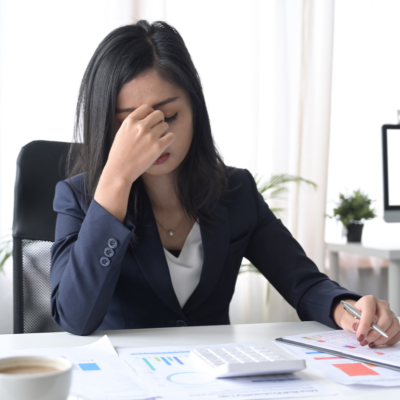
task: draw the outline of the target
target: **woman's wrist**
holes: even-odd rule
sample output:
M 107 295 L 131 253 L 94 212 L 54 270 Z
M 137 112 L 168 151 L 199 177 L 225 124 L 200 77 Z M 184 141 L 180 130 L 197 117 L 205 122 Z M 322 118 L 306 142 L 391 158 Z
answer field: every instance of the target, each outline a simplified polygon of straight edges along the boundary
M 339 299 L 333 307 L 333 309 L 332 316 L 334 321 L 339 327 L 343 328 L 342 324 L 343 316 L 347 313 L 343 307 L 340 303 L 341 300 L 343 300 L 353 305 L 357 302 L 354 299 Z
M 111 214 L 124 223 L 126 217 L 128 201 L 132 183 L 131 184 L 128 180 L 109 170 L 105 167 L 98 183 L 94 197 L 95 201 Z
M 135 180 L 130 177 L 128 177 L 123 173 L 122 173 L 120 168 L 117 168 L 113 165 L 107 162 L 102 172 L 99 182 L 99 184 L 101 180 L 105 181 L 109 184 L 111 184 L 116 187 L 116 189 L 124 190 L 126 188 L 130 189 L 132 185 Z

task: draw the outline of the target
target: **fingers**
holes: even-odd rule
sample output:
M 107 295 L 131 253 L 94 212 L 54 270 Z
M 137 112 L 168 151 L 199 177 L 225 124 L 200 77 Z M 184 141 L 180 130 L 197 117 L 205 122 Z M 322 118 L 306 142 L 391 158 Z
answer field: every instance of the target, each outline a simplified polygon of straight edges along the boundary
M 138 121 L 141 120 L 145 119 L 146 117 L 155 111 L 151 106 L 147 104 L 143 104 L 130 114 L 128 115 L 127 119 L 130 119 Z
M 164 114 L 163 112 L 159 110 L 155 110 L 145 118 L 143 119 L 143 123 L 146 128 L 151 129 L 153 128 L 164 121 Z
M 163 149 L 164 150 L 175 140 L 175 136 L 173 132 L 169 132 L 167 133 L 166 133 L 159 139 L 160 145 Z
M 396 343 L 400 338 L 400 324 L 397 318 L 393 312 L 388 309 L 388 313 L 384 313 L 384 318 L 379 318 L 377 324 L 380 327 L 385 331 L 389 338 L 386 338 L 378 334 L 378 335 L 371 336 L 369 343 L 370 347 L 373 347 L 385 344 L 386 345 L 391 345 Z M 388 325 L 387 329 L 384 325 Z
M 164 120 L 165 117 L 163 112 L 160 110 L 155 110 L 151 107 L 147 105 L 143 105 L 136 110 L 131 114 L 133 119 L 137 120 L 140 118 L 140 123 L 141 121 L 143 127 L 147 130 L 151 130 L 153 132 L 159 132 L 164 133 L 167 128 L 168 130 L 168 124 Z M 137 114 L 134 114 L 138 111 L 141 111 Z
M 361 318 L 356 330 L 356 337 L 362 346 L 368 345 L 371 347 L 382 345 L 391 345 L 398 342 L 400 338 L 400 325 L 398 320 L 394 313 L 390 309 L 388 302 L 376 299 L 374 296 L 365 296 L 353 305 L 361 311 Z M 388 335 L 388 339 L 371 328 L 372 323 L 374 323 Z
M 164 120 L 164 113 L 160 110 L 154 110 L 150 105 L 144 104 L 138 108 L 127 117 L 127 120 L 132 122 L 135 121 L 140 121 L 140 122 L 145 130 L 150 130 L 150 132 L 154 133 L 156 137 L 160 137 L 165 134 L 169 126 Z
M 396 343 L 400 340 L 400 324 L 398 319 L 395 314 L 391 311 L 387 301 L 377 299 L 373 296 L 364 296 L 355 303 L 351 300 L 346 300 L 361 312 L 361 320 L 354 319 L 349 313 L 343 311 L 338 305 L 334 311 L 338 321 L 338 325 L 348 332 L 356 334 L 356 338 L 360 342 L 361 346 L 367 346 L 374 347 L 382 345 L 392 345 Z M 388 335 L 388 339 L 371 328 L 373 322 Z
M 379 304 L 377 312 L 379 315 L 376 325 L 380 328 L 390 337 L 390 333 L 392 332 L 392 337 L 398 331 L 393 331 L 392 325 L 394 321 L 393 314 L 389 309 L 383 311 L 379 309 Z M 381 344 L 385 343 L 388 339 L 383 336 L 378 332 L 372 329 L 371 329 L 365 339 L 369 344 L 374 342 L 378 342 Z
M 150 132 L 152 132 L 156 138 L 160 138 L 164 135 L 165 135 L 169 127 L 169 125 L 165 122 L 164 121 L 159 123 L 150 130 Z
M 374 321 L 375 316 L 376 312 L 376 299 L 372 296 L 364 296 L 354 305 L 361 313 L 361 317 L 356 334 L 356 338 L 360 343 L 363 346 L 369 343 L 366 339 L 370 330 L 371 330 L 371 326 Z

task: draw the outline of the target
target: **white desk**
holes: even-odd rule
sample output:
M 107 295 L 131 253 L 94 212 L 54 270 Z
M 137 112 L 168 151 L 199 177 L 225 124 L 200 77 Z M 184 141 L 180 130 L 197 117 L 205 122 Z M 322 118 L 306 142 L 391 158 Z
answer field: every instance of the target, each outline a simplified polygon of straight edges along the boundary
M 396 315 L 400 315 L 400 249 L 390 249 L 366 247 L 359 243 L 338 244 L 336 243 L 326 243 L 326 247 L 329 251 L 330 269 L 330 278 L 338 283 L 339 269 L 339 252 L 362 255 L 365 256 L 373 256 L 389 260 L 388 281 L 388 299 L 391 309 Z
M 266 345 L 269 341 L 282 336 L 321 331 L 330 329 L 323 325 L 315 322 L 297 322 L 290 323 L 250 324 L 223 326 L 201 327 L 190 327 L 155 329 L 108 331 L 99 332 L 90 336 L 82 337 L 64 333 L 23 334 L 13 335 L 0 335 L 0 349 L 14 349 L 52 347 L 66 347 L 84 345 L 94 342 L 107 333 L 114 347 L 136 347 L 204 344 L 216 344 L 238 342 L 255 342 L 261 345 Z M 307 397 L 301 398 L 310 400 L 323 398 L 333 400 L 337 398 L 344 399 L 376 400 L 383 395 L 387 399 L 400 399 L 400 388 L 382 388 L 371 386 L 360 387 L 339 385 L 328 380 L 316 370 L 308 367 L 305 372 L 309 376 L 325 385 L 340 396 Z

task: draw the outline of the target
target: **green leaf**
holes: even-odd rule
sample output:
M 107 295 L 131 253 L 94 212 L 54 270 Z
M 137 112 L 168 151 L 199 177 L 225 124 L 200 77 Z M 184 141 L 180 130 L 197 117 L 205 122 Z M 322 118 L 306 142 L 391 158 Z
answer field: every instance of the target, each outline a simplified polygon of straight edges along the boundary
M 10 234 L 3 236 L 1 241 L 0 244 L 0 272 L 4 273 L 4 269 L 3 268 L 5 264 L 6 261 L 11 257 L 13 252 L 12 249 L 12 237 L 10 240 Z
M 260 183 L 262 178 L 258 178 L 258 173 L 254 177 L 256 182 L 259 193 L 262 194 L 265 201 L 273 199 L 285 199 L 288 191 L 287 183 L 288 184 L 293 182 L 297 184 L 304 183 L 311 185 L 315 189 L 319 188 L 317 184 L 309 180 L 302 178 L 298 176 L 294 176 L 289 174 L 278 174 L 272 175 L 266 182 Z
M 1 259 L 0 266 L 0 271 L 3 272 L 4 272 L 3 268 L 5 263 L 8 259 L 9 258 L 11 257 L 12 253 L 13 252 L 8 252 L 8 254 L 7 252 L 2 260 Z

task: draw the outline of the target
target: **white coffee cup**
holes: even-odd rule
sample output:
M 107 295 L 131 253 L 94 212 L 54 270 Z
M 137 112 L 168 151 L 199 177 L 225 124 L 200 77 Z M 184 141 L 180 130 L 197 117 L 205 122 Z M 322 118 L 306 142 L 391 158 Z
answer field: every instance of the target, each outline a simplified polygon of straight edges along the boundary
M 72 374 L 72 363 L 63 357 L 19 356 L 17 356 L 0 359 L 0 400 L 66 400 L 69 396 Z

